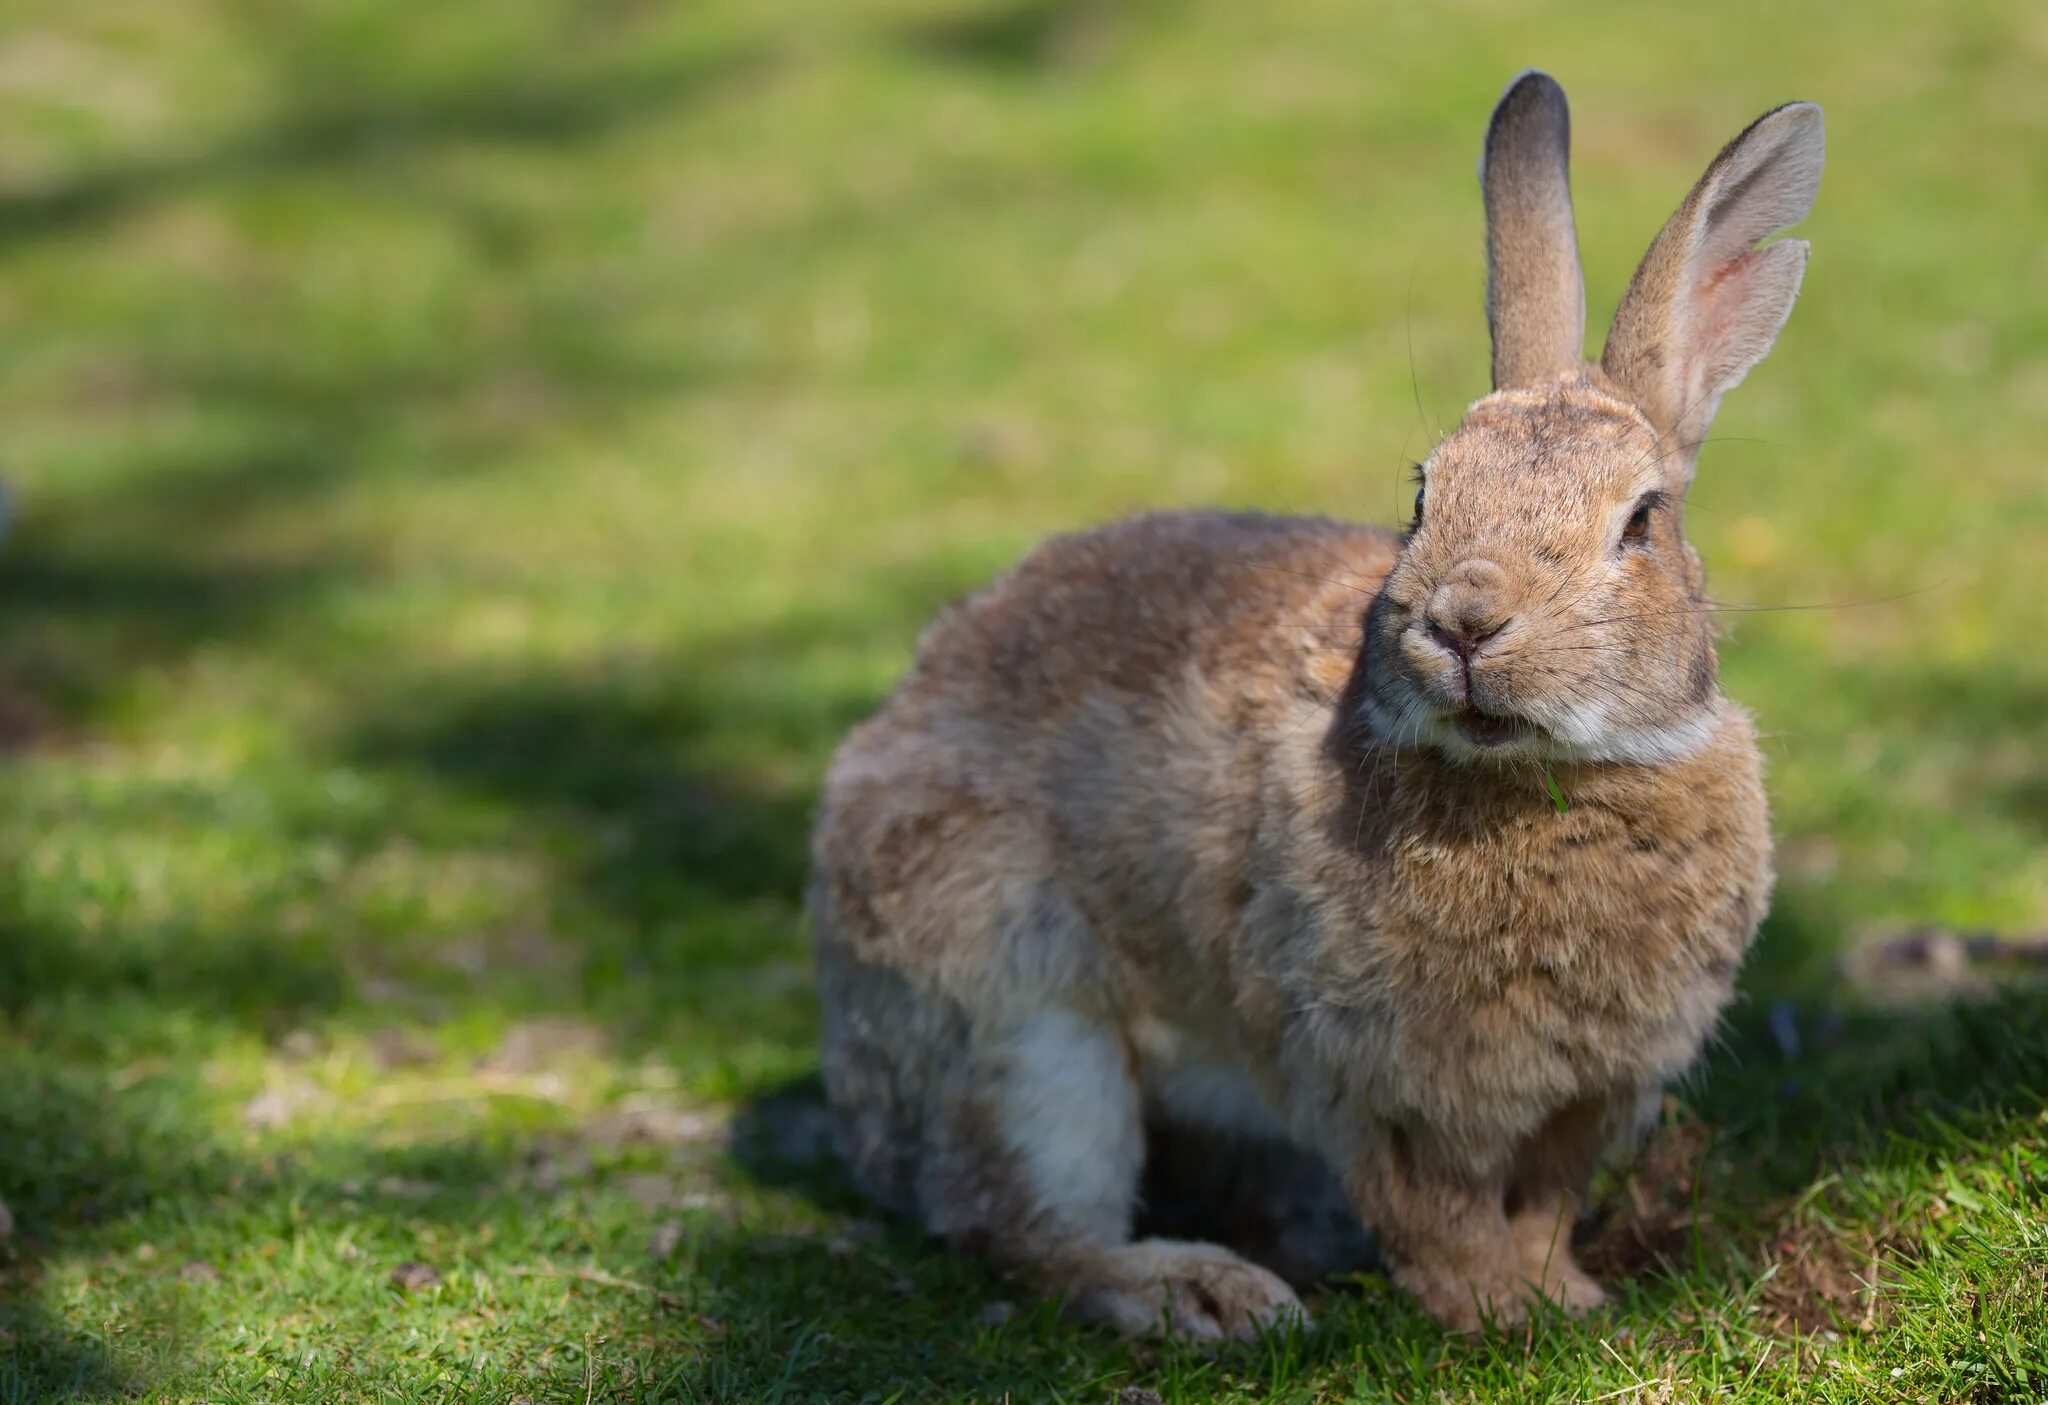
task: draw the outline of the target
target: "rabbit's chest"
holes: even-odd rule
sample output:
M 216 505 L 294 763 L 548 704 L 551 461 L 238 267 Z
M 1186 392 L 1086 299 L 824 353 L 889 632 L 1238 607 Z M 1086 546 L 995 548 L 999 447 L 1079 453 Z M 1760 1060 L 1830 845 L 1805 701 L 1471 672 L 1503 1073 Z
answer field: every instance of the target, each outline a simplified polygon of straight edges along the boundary
M 1767 848 L 1749 824 L 1729 822 L 1675 837 L 1564 816 L 1546 833 L 1509 835 L 1511 842 L 1413 848 L 1397 855 L 1374 907 L 1369 981 L 1381 991 L 1394 1061 L 1433 1102 L 1497 1102 L 1533 1106 L 1673 1077 L 1693 1060 L 1729 996 L 1739 961 L 1762 915 L 1768 883 Z

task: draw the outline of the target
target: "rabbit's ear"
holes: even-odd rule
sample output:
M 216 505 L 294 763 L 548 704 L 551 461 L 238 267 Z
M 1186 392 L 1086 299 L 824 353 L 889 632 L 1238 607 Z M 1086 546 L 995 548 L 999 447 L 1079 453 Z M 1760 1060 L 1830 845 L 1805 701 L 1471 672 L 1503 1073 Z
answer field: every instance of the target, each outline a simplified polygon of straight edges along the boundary
M 1793 308 L 1809 252 L 1806 241 L 1785 240 L 1760 248 L 1759 242 L 1804 219 L 1813 202 L 1824 166 L 1824 133 L 1821 109 L 1811 103 L 1793 103 L 1764 114 L 1720 153 L 1653 243 L 1619 305 L 1601 362 L 1606 374 L 1631 394 L 1674 446 L 1686 474 L 1724 394 L 1766 355 Z
M 1548 75 L 1531 69 L 1512 82 L 1493 111 L 1479 168 L 1486 216 L 1488 265 L 1487 310 L 1492 339 L 1493 385 L 1497 389 L 1529 385 L 1576 371 L 1582 363 L 1585 315 L 1583 278 L 1577 251 L 1569 182 L 1569 113 L 1563 89 Z

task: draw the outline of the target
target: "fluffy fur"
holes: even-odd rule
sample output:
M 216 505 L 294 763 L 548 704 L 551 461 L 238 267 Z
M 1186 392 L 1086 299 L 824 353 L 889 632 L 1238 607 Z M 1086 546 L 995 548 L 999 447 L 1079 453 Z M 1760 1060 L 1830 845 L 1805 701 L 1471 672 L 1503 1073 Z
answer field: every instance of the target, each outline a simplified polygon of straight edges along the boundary
M 1761 766 L 1748 716 L 1721 696 L 1699 562 L 1681 531 L 1702 409 L 1762 355 L 1790 305 L 1780 257 L 1752 246 L 1808 205 L 1819 173 L 1819 113 L 1801 106 L 1765 116 L 1716 160 L 1640 269 L 1602 366 L 1579 361 L 1583 314 L 1566 181 L 1563 93 L 1533 73 L 1512 84 L 1489 131 L 1485 166 L 1497 387 L 1429 457 L 1411 533 L 1248 514 L 1162 514 L 1051 542 L 930 627 L 898 691 L 844 744 L 826 780 L 810 891 L 824 1012 L 824 1076 L 848 1160 L 876 1198 L 1117 1328 L 1240 1338 L 1302 1309 L 1278 1275 L 1213 1244 L 1132 1237 L 1146 1149 L 1235 1142 L 1318 1160 L 1378 1239 L 1396 1280 L 1447 1324 L 1519 1319 L 1536 1293 L 1578 1310 L 1603 1296 L 1572 1260 L 1568 1233 L 1598 1157 L 1635 1130 L 1712 1030 L 1773 881 Z

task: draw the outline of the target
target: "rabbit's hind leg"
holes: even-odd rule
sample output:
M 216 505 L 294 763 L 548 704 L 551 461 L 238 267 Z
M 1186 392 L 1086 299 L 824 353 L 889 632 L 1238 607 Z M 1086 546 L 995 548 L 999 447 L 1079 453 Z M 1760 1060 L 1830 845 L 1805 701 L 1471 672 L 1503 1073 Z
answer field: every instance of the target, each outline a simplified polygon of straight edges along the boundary
M 1121 1037 L 1109 1024 L 1060 1008 L 1045 1008 L 976 1043 L 951 1093 L 935 1107 L 923 1199 L 928 1226 L 950 1239 L 976 1247 L 1064 1301 L 1070 1314 L 1131 1334 L 1162 1330 L 1197 1339 L 1252 1339 L 1262 1327 L 1305 1315 L 1293 1291 L 1280 1278 L 1217 1245 L 1164 1239 L 1129 1239 L 1145 1146 L 1141 1102 Z
M 1130 1241 L 1145 1146 L 1141 1098 L 1130 1051 L 1117 1024 L 1115 982 L 1096 935 L 1055 881 L 1028 828 L 942 786 L 891 773 L 889 786 L 837 794 L 820 826 L 812 904 L 823 1015 L 823 1075 L 843 1151 L 874 1198 L 1063 1300 L 1071 1313 L 1133 1334 L 1161 1328 L 1201 1338 L 1252 1337 L 1260 1324 L 1301 1312 L 1282 1280 L 1215 1245 L 1167 1240 Z

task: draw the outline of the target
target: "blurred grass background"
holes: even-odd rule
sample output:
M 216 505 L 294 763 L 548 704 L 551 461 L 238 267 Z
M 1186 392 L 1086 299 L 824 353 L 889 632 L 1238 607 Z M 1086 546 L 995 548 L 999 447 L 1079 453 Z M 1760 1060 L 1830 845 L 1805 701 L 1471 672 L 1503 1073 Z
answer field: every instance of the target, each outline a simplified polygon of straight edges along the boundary
M 444 0 L 11 0 L 0 19 L 0 467 L 17 512 L 0 557 L 0 1067 L 0 1400 L 154 1392 L 168 1398 L 775 1398 L 1001 1395 L 1103 1399 L 1129 1384 L 1176 1398 L 1582 1398 L 1652 1380 L 1859 1399 L 2030 1389 L 2040 1370 L 2040 1129 L 2044 1012 L 2037 1001 L 1866 1018 L 1840 999 L 1833 957 L 1867 931 L 1919 923 L 2020 929 L 2048 922 L 2048 489 L 2048 11 L 2016 0 L 1869 4 L 1831 16 L 1750 0 L 1710 7 L 1149 0 Z M 1596 329 L 1658 226 L 1722 142 L 1780 100 L 1822 102 L 1831 141 L 1805 294 L 1775 354 L 1725 407 L 1688 518 L 1722 600 L 1809 608 L 1734 616 L 1723 672 L 1766 729 L 1785 875 L 1725 1051 L 1686 1099 L 1729 1156 L 1714 1229 L 1624 1303 L 1633 1336 L 1566 1331 L 1512 1350 L 1449 1342 L 1369 1285 L 1310 1343 L 1227 1363 L 1112 1344 L 1038 1314 L 983 1324 L 1003 1285 L 866 1220 L 815 1146 L 813 1017 L 799 904 L 806 811 L 831 746 L 890 686 L 926 617 L 1044 534 L 1152 506 L 1216 503 L 1397 521 L 1406 467 L 1486 384 L 1476 152 L 1486 112 L 1508 76 L 1546 66 L 1574 98 L 1579 223 Z M 1743 1323 L 1787 1203 L 1865 1246 L 1905 1244 L 1925 1309 L 1832 1342 L 1836 1367 Z M 1845 1033 L 1818 1055 L 1764 1029 L 1772 1005 Z M 442 1286 L 405 1295 L 386 1276 L 401 1259 L 433 1263 Z M 701 1131 L 738 1110 L 737 1152 Z

